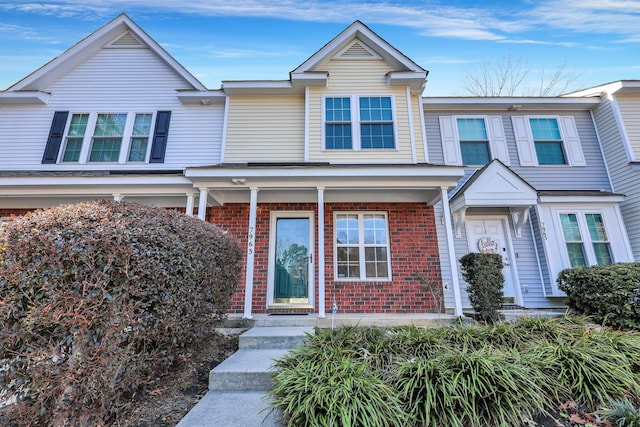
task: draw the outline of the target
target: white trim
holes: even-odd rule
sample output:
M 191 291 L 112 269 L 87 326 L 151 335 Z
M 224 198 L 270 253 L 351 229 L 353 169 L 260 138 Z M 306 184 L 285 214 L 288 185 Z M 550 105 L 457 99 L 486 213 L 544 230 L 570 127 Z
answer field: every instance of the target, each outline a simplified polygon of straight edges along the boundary
M 421 98 L 418 94 L 417 98 L 419 103 L 419 113 L 421 125 L 421 129 L 423 141 L 424 157 L 424 162 L 427 163 L 429 162 L 428 148 L 425 117 L 424 111 L 423 102 L 422 96 Z
M 542 287 L 543 297 L 548 297 L 542 269 L 542 265 L 540 259 L 539 247 L 538 247 L 536 235 L 534 232 L 532 221 L 530 219 L 529 224 L 530 231 L 532 238 L 532 242 L 534 247 L 536 263 L 537 263 L 537 269 Z M 543 240 L 544 236 L 540 236 L 541 240 Z M 538 215 L 536 213 L 536 219 L 538 219 Z
M 185 210 L 185 214 L 188 216 L 193 216 L 194 205 L 195 201 L 195 193 L 187 193 L 187 198 Z
M 606 155 L 605 154 L 604 149 L 598 128 L 593 111 L 590 111 L 590 115 L 592 122 L 592 124 L 595 130 L 599 149 L 608 180 L 610 187 L 614 193 L 616 192 L 614 184 L 610 174 L 609 163 L 606 159 Z
M 220 157 L 220 162 L 224 164 L 225 158 L 227 138 L 228 125 L 229 111 L 231 101 L 230 99 L 225 102 L 224 115 L 223 121 L 221 146 Z
M 305 87 L 305 100 L 304 123 L 304 161 L 307 162 L 309 161 L 309 147 L 310 139 L 309 130 L 310 120 L 309 113 L 310 101 L 309 99 L 310 95 L 310 91 L 309 87 Z M 325 105 L 324 98 L 322 101 L 322 115 L 323 121 L 326 116 L 324 111 Z M 325 129 L 324 131 L 325 126 L 322 126 L 322 136 L 323 146 L 325 140 L 324 135 Z
M 279 210 L 270 212 L 269 239 L 268 266 L 267 297 L 267 307 L 277 308 L 279 306 L 291 307 L 297 305 L 293 303 L 274 303 L 275 268 L 276 224 L 278 218 L 305 218 L 309 220 L 309 242 L 308 244 L 310 261 L 308 265 L 308 302 L 300 305 L 303 306 L 310 306 L 315 307 L 315 264 L 320 265 L 318 259 L 314 263 L 315 238 L 315 223 L 314 219 L 315 215 L 314 211 L 303 210 L 299 211 L 291 211 Z
M 202 220 L 205 220 L 206 216 L 206 212 L 208 195 L 208 189 L 206 188 L 200 188 L 198 214 L 198 218 Z
M 389 282 L 393 280 L 393 275 L 391 261 L 391 240 L 389 218 L 389 213 L 386 211 L 377 211 L 357 210 L 349 211 L 342 210 L 334 212 L 333 218 L 334 226 L 333 252 L 334 256 L 334 281 L 339 282 Z M 336 223 L 339 215 L 358 215 L 358 231 L 359 237 L 358 242 L 360 277 L 355 278 L 350 278 L 340 277 L 338 271 L 338 259 L 337 252 L 338 248 L 337 239 L 337 230 Z M 385 218 L 386 234 L 387 238 L 386 246 L 378 245 L 366 245 L 364 237 L 364 222 L 363 215 L 383 215 Z M 385 247 L 387 251 L 387 277 L 376 277 L 368 278 L 366 275 L 366 264 L 365 247 Z
M 254 268 L 255 250 L 256 219 L 257 217 L 257 198 L 258 188 L 252 187 L 250 189 L 250 209 L 247 239 L 247 247 L 245 287 L 244 310 L 243 318 L 250 319 L 252 318 L 252 300 Z
M 415 142 L 413 114 L 412 107 L 412 100 L 411 93 L 409 87 L 407 87 L 406 90 L 407 107 L 408 113 L 408 120 L 410 140 L 412 157 L 412 162 L 417 164 L 416 140 Z M 394 133 L 396 133 L 395 130 L 396 125 L 394 128 Z M 399 149 L 399 145 L 397 148 Z
M 318 187 L 318 210 L 318 246 L 317 253 L 318 277 L 318 317 L 322 318 L 325 317 L 326 304 L 325 285 L 326 278 L 325 277 L 325 235 L 324 230 L 325 226 L 324 215 L 325 211 L 324 200 L 324 187 Z
M 454 315 L 459 317 L 463 316 L 462 307 L 458 263 L 455 250 L 454 235 L 451 218 L 451 213 L 449 204 L 447 188 L 445 187 L 441 187 L 441 198 L 443 205 L 443 215 L 447 245 L 447 251 L 449 259 L 454 300 Z
M 624 122 L 617 100 L 613 95 L 608 95 L 612 106 L 612 110 L 616 121 L 617 127 L 620 132 L 624 147 L 628 157 L 629 162 L 633 162 L 637 161 L 632 146 L 631 141 L 628 135 Z

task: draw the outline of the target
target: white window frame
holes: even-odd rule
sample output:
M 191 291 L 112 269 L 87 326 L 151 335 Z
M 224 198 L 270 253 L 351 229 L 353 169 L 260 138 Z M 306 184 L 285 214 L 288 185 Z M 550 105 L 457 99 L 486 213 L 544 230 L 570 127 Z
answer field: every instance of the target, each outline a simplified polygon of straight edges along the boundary
M 520 166 L 531 166 L 549 168 L 560 168 L 582 166 L 586 166 L 586 162 L 579 137 L 574 116 L 544 115 L 519 115 L 511 117 L 520 162 Z M 555 119 L 557 122 L 562 142 L 562 147 L 566 163 L 555 165 L 540 165 L 538 160 L 529 119 Z
M 144 164 L 148 163 L 150 154 L 157 113 L 156 111 L 102 112 L 97 112 L 77 111 L 68 113 L 67 121 L 63 137 L 63 142 L 60 146 L 57 163 L 66 165 L 87 164 Z M 126 114 L 126 120 L 123 132 L 119 155 L 117 162 L 103 162 L 89 161 L 90 156 L 93 144 L 93 138 L 98 116 L 104 114 Z M 130 149 L 135 118 L 137 114 L 152 114 L 150 130 L 147 143 L 145 161 L 143 162 L 129 162 L 128 159 Z M 77 162 L 64 162 L 62 161 L 66 148 L 69 129 L 73 115 L 79 114 L 87 114 L 89 115 L 87 124 L 82 142 L 80 157 Z
M 321 96 L 321 126 L 322 152 L 333 152 L 356 151 L 372 152 L 391 151 L 398 151 L 399 147 L 397 117 L 395 97 L 393 94 L 327 94 Z M 391 102 L 393 134 L 394 144 L 394 148 L 361 148 L 361 132 L 360 127 L 362 123 L 360 119 L 360 98 L 390 98 Z M 350 98 L 351 114 L 352 149 L 327 149 L 326 144 L 326 98 Z
M 454 115 L 452 116 L 439 116 L 440 129 L 444 160 L 445 164 L 450 165 L 463 166 L 461 147 L 457 122 L 458 119 L 483 119 L 485 124 L 485 129 L 487 133 L 489 152 L 489 162 L 496 158 L 506 165 L 510 166 L 509 154 L 507 145 L 502 116 L 498 115 Z
M 336 211 L 334 214 L 333 230 L 334 276 L 334 280 L 342 282 L 387 282 L 392 281 L 393 274 L 391 268 L 391 238 L 389 230 L 389 216 L 387 211 Z M 339 215 L 358 215 L 358 231 L 359 237 L 358 241 L 360 276 L 359 278 L 347 277 L 340 277 L 338 273 L 338 247 L 344 247 L 337 244 L 337 221 Z M 385 219 L 387 241 L 386 245 L 365 245 L 364 238 L 364 215 L 383 215 Z M 387 254 L 387 277 L 376 277 L 368 278 L 366 275 L 365 247 L 385 247 Z
M 607 238 L 607 242 L 612 263 L 616 262 L 614 251 L 611 242 L 611 235 L 609 229 L 607 218 L 604 211 L 600 210 L 578 209 L 565 209 L 556 211 L 556 219 L 560 232 L 559 236 L 562 240 L 563 248 L 563 261 L 568 268 L 572 268 L 570 259 L 562 226 L 561 215 L 566 214 L 576 214 L 577 222 L 582 242 L 583 250 L 585 257 L 586 266 L 598 265 L 597 258 L 594 251 L 593 244 L 586 220 L 586 214 L 599 214 L 602 218 Z

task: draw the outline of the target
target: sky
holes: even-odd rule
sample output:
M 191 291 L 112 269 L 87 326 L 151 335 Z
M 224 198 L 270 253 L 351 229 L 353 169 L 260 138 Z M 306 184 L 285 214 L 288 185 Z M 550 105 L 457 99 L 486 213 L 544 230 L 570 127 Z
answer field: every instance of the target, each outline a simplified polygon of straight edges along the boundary
M 505 64 L 508 58 L 528 71 L 523 89 L 528 91 L 560 69 L 571 83 L 567 91 L 590 87 L 618 80 L 640 79 L 640 0 L 520 0 L 498 1 L 466 0 L 405 0 L 152 0 L 53 0 L 40 2 L 20 0 L 0 0 L 0 90 L 9 87 L 124 12 L 209 89 L 218 89 L 224 80 L 287 80 L 289 73 L 354 21 L 359 19 L 380 36 L 429 72 L 424 96 L 464 96 L 470 94 L 463 88 L 470 75 L 480 76 L 484 68 L 490 74 Z

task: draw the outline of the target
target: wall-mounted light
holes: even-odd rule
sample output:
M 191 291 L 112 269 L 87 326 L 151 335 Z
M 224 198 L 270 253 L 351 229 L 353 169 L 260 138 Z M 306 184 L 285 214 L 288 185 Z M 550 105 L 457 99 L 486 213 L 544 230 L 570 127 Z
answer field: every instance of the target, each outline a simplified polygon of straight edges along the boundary
M 518 105 L 514 104 L 509 107 L 509 111 L 518 111 L 522 106 L 523 105 Z

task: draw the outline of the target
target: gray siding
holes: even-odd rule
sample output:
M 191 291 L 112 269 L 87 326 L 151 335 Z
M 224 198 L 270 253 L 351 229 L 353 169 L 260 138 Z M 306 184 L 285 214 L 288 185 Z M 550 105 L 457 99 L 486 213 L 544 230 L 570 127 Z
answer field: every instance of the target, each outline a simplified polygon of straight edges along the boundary
M 520 167 L 511 116 L 519 113 L 502 113 L 502 120 L 508 147 L 511 169 L 538 190 L 601 190 L 612 191 L 604 164 L 595 129 L 590 113 L 586 111 L 574 111 L 572 112 L 562 112 L 562 115 L 570 115 L 574 117 L 587 165 L 583 167 L 555 166 Z M 428 112 L 425 116 L 429 155 L 432 163 L 441 164 L 443 160 L 443 152 L 438 119 L 439 115 L 465 115 L 460 112 L 443 111 L 438 113 Z M 526 115 L 554 115 L 554 112 L 527 112 Z M 470 111 L 465 114 L 474 115 L 484 114 L 482 112 Z
M 633 169 L 630 164 L 624 141 L 616 121 L 611 101 L 603 98 L 601 103 L 594 112 L 594 116 L 610 173 L 614 191 L 625 195 L 625 199 L 620 206 L 635 260 L 640 260 L 640 184 L 640 171 Z

